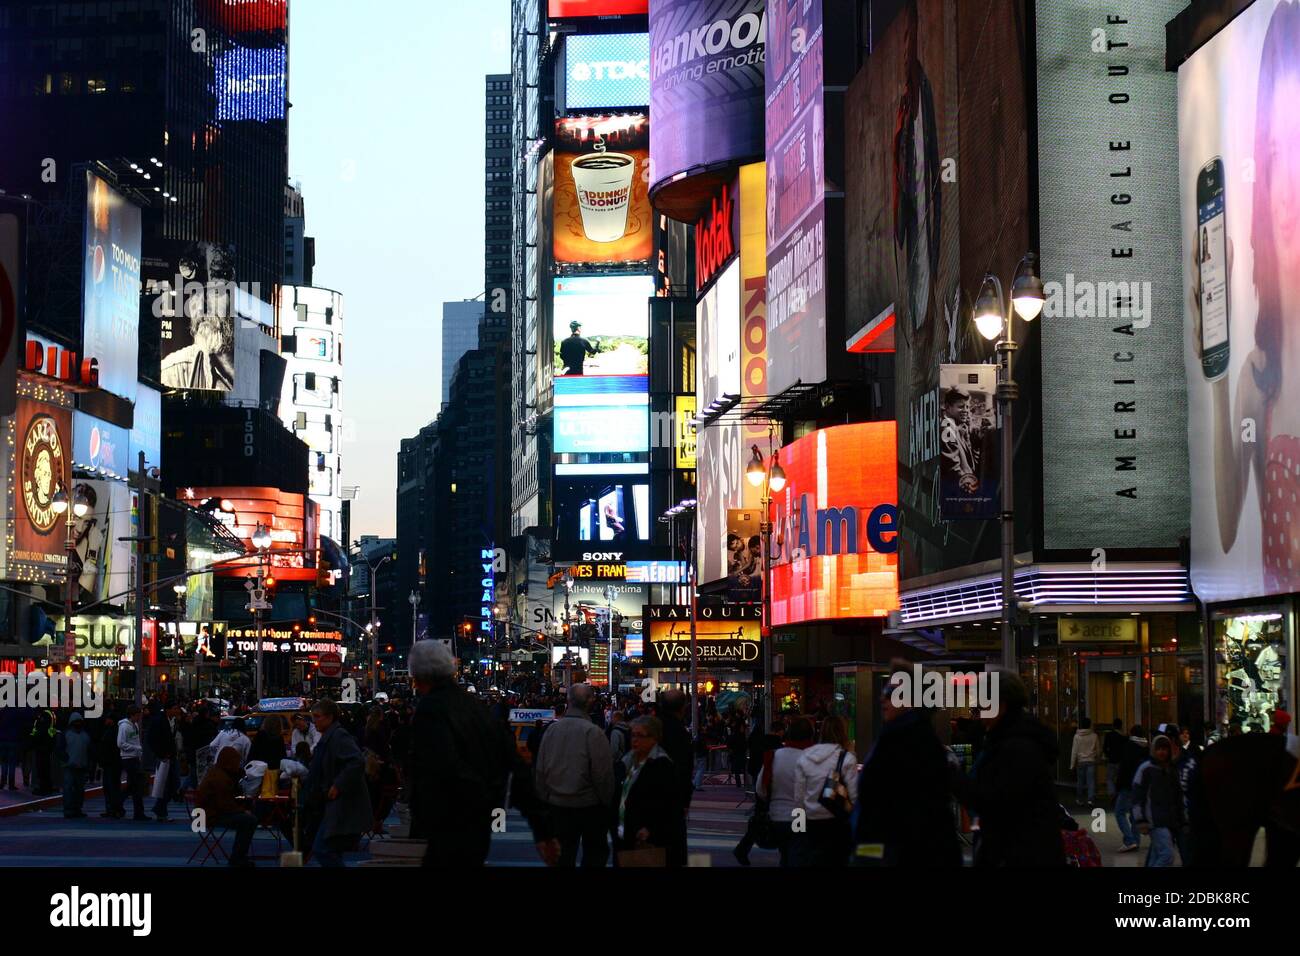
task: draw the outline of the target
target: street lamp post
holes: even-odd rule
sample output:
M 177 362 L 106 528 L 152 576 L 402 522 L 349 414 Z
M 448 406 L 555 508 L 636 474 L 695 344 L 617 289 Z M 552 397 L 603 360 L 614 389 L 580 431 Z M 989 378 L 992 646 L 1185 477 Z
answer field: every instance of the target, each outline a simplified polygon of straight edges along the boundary
M 270 547 L 272 540 L 269 529 L 259 522 L 256 526 L 251 540 L 258 553 L 258 586 L 263 589 L 265 585 L 267 551 Z M 264 691 L 263 644 L 261 629 L 261 609 L 255 606 L 254 613 L 256 650 L 255 655 L 255 682 L 256 698 L 261 701 Z
M 74 592 L 78 584 L 77 576 L 76 545 L 74 519 L 80 519 L 86 515 L 90 507 L 89 503 L 80 487 L 76 489 L 74 501 L 70 502 L 66 492 L 61 486 L 55 493 L 50 506 L 56 515 L 67 514 L 65 544 L 66 562 L 65 607 L 65 648 L 71 643 L 75 648 L 75 631 L 72 623 Z
M 772 533 L 771 496 L 773 492 L 779 493 L 786 485 L 786 476 L 779 462 L 779 451 L 771 451 L 773 430 L 769 427 L 769 449 L 771 453 L 771 468 L 766 467 L 757 445 L 752 446 L 753 457 L 746 469 L 746 477 L 752 486 L 762 488 L 760 532 L 763 550 L 763 569 L 760 594 L 762 619 L 761 626 L 765 679 L 763 713 L 764 729 L 771 728 L 773 717 L 774 682 L 771 623 L 771 539 Z
M 176 596 L 177 605 L 176 614 L 176 647 L 178 660 L 183 660 L 182 654 L 183 650 L 183 641 L 181 637 L 181 623 L 183 619 L 185 610 L 184 602 L 187 591 L 186 583 L 179 582 L 173 585 L 173 591 Z M 196 689 L 198 664 L 198 644 L 196 635 L 196 643 L 195 648 L 196 656 L 192 665 L 195 675 L 195 679 L 191 684 L 191 697 L 197 696 L 192 692 Z
M 1027 253 L 1020 262 L 1013 278 L 1010 303 L 1004 297 L 1003 286 L 997 276 L 986 274 L 975 306 L 974 321 L 980 333 L 988 340 L 997 339 L 999 378 L 997 393 L 1001 423 L 1001 491 L 1002 666 L 1014 672 L 1016 664 L 1015 628 L 1016 602 L 1014 583 L 1015 541 L 1013 477 L 1014 443 L 1012 429 L 1013 402 L 1018 396 L 1018 387 L 1013 376 L 1014 354 L 1018 346 L 1015 340 L 1014 319 L 1017 314 L 1026 322 L 1034 320 L 1041 312 L 1045 299 L 1042 282 L 1037 273 L 1034 253 Z
M 613 633 L 613 613 L 612 606 L 615 594 L 615 590 L 612 585 L 607 585 L 605 589 L 605 595 L 607 602 L 607 680 L 608 692 L 616 697 L 616 689 L 614 685 L 614 656 Z
M 412 607 L 412 647 L 418 638 L 418 608 L 421 602 L 421 597 L 418 590 L 411 590 L 408 600 Z
M 384 563 L 393 559 L 392 554 L 383 556 L 378 562 L 372 564 L 366 562 L 370 572 L 369 578 L 370 602 L 370 624 L 367 629 L 370 643 L 370 672 L 369 676 L 370 690 L 372 696 L 378 691 L 378 668 L 377 664 L 378 648 L 378 626 L 376 601 L 377 593 L 377 573 Z
M 572 670 L 570 651 L 573 641 L 573 629 L 570 614 L 570 601 L 575 582 L 571 575 L 566 574 L 563 580 L 563 584 L 565 591 L 565 615 L 564 626 L 565 630 L 564 681 L 564 688 L 566 692 L 571 684 Z

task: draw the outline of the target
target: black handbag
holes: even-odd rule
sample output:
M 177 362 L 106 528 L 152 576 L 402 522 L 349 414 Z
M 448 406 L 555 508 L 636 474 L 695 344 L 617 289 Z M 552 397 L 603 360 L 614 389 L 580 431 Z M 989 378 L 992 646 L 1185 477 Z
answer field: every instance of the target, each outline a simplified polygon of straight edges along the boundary
M 769 850 L 779 849 L 772 821 L 768 802 L 756 799 L 754 809 L 751 814 L 748 824 L 749 833 L 755 845 L 762 849 Z
M 853 802 L 843 778 L 842 769 L 848 751 L 842 750 L 834 771 L 826 777 L 822 787 L 819 803 L 829 811 L 836 819 L 846 820 L 851 816 L 853 809 Z

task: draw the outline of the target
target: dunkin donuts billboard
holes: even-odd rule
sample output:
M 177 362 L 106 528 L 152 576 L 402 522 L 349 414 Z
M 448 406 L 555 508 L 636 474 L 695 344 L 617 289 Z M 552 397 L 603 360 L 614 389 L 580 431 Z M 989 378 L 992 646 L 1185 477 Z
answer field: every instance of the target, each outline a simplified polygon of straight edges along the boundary
M 616 115 L 565 117 L 557 120 L 556 133 L 554 207 L 554 259 L 559 264 L 623 263 L 649 260 L 652 249 L 652 213 L 648 196 L 648 169 L 649 153 L 648 120 L 644 113 Z

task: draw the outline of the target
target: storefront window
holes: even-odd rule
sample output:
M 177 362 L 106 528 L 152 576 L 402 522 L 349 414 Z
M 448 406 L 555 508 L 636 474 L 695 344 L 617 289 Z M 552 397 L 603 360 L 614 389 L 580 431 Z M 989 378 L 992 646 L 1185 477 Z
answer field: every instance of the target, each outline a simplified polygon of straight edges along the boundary
M 1272 728 L 1275 710 L 1290 710 L 1291 689 L 1289 685 L 1288 639 L 1286 619 L 1281 610 L 1263 610 L 1254 612 L 1217 616 L 1214 621 L 1217 704 L 1215 732 L 1211 739 L 1240 733 L 1267 732 Z

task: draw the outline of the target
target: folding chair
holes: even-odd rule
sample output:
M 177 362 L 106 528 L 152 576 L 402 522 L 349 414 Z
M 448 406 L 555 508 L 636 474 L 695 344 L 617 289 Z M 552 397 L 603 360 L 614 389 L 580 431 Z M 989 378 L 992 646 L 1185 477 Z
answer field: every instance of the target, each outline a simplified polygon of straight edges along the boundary
M 186 862 L 188 866 L 201 852 L 200 866 L 204 866 L 209 859 L 214 860 L 218 863 L 227 862 L 229 858 L 221 845 L 221 841 L 229 831 L 230 827 L 223 827 L 219 833 L 206 826 L 197 832 L 198 844 Z M 188 820 L 193 821 L 194 798 L 195 791 L 186 789 L 183 794 Z

